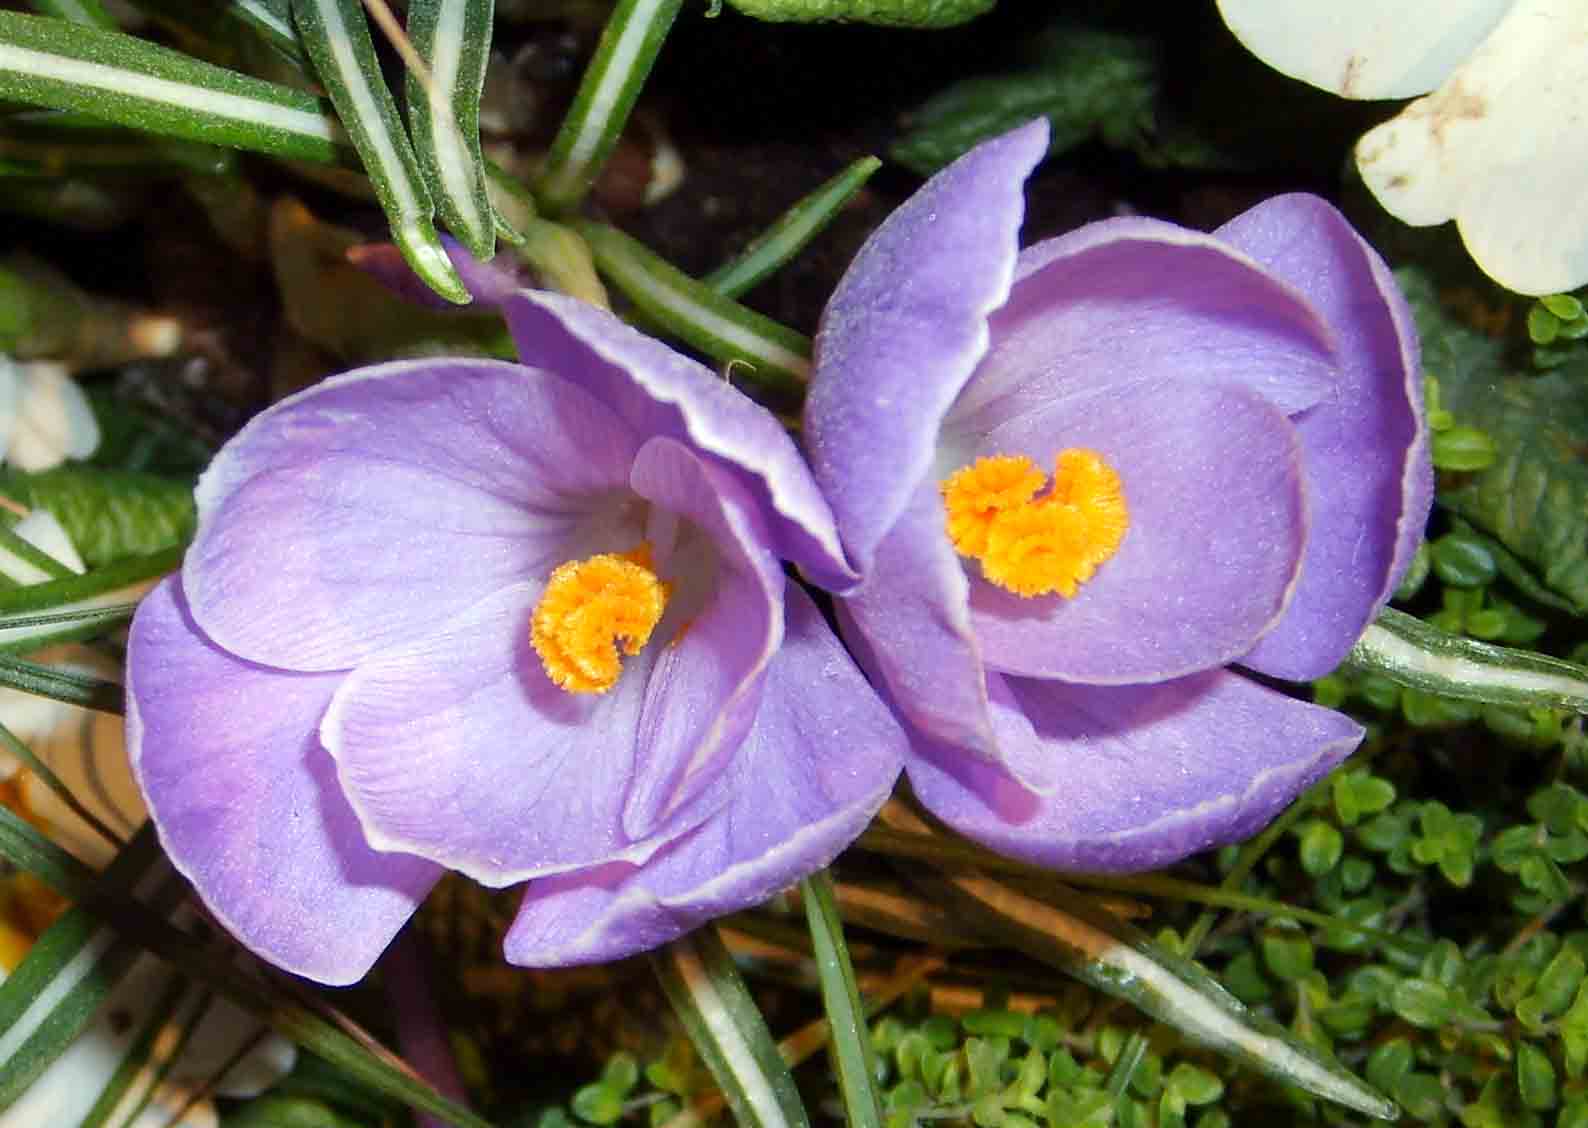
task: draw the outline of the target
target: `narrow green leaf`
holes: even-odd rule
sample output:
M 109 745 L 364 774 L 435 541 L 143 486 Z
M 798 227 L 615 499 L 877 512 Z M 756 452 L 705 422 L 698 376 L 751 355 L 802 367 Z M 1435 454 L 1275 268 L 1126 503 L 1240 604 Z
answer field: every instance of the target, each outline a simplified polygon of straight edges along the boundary
M 37 755 L 4 724 L 0 724 L 0 744 L 28 770 L 36 776 L 64 805 L 81 819 L 110 846 L 118 847 L 124 844 L 119 836 L 107 826 L 99 817 L 80 801 L 47 763 Z
M 794 401 L 809 373 L 810 342 L 804 336 L 742 306 L 671 266 L 632 238 L 614 228 L 582 220 L 574 225 L 589 245 L 598 268 L 643 314 L 717 361 L 734 366 L 733 376 L 743 376 L 769 393 Z
M 754 1001 L 712 925 L 707 925 L 652 954 L 651 965 L 700 1056 L 712 1073 L 740 1125 L 750 1128 L 798 1128 L 809 1124 L 796 1085 Z
M 92 872 L 9 809 L 0 804 L 0 858 L 39 877 L 57 891 L 104 919 L 126 936 L 252 1014 L 304 1048 L 326 1060 L 349 1079 L 442 1118 L 461 1128 L 491 1128 L 486 1121 L 443 1097 L 396 1063 L 389 1054 L 380 1053 L 322 1016 L 292 1002 L 269 985 L 257 960 L 248 971 L 236 965 L 230 952 L 218 952 L 136 902 L 119 895 L 108 882 L 101 890 Z
M 173 547 L 156 553 L 125 558 L 82 574 L 23 587 L 0 591 L 0 623 L 6 622 L 9 616 L 32 615 L 49 612 L 67 613 L 88 606 L 95 608 L 111 604 L 89 602 L 114 597 L 115 602 L 127 602 L 122 592 L 172 571 L 181 565 L 182 547 Z M 0 642 L 6 641 L 6 636 L 0 636 Z
M 1049 899 L 1039 899 L 991 878 L 974 873 L 946 876 L 912 871 L 910 877 L 949 899 L 984 934 L 1076 977 L 1105 993 L 1125 1000 L 1194 1041 L 1224 1053 L 1279 1080 L 1379 1119 L 1395 1119 L 1399 1110 L 1344 1067 L 1322 1055 L 1289 1032 L 1245 1007 L 1199 966 L 1161 947 L 1132 927 L 1093 907 L 1087 898 L 1049 886 Z
M 109 122 L 151 132 L 292 159 L 324 163 L 346 161 L 346 138 L 327 101 L 291 88 L 230 71 L 128 35 L 35 16 L 0 11 L 0 98 L 41 106 L 79 111 Z
M 179 977 L 172 977 L 127 1049 L 126 1054 L 106 1082 L 97 1099 L 77 1128 L 105 1128 L 130 1099 L 141 1110 L 176 1056 L 185 1046 L 203 1012 L 203 993 L 195 993 L 184 1002 L 184 996 L 189 995 L 189 985 Z M 175 1040 L 159 1038 L 162 1032 L 173 1027 L 179 1032 Z M 133 1124 L 133 1118 L 130 1114 L 115 1122 L 123 1126 Z M 134 1093 L 133 1084 L 139 1080 L 143 1082 Z
M 20 585 L 30 585 L 54 579 L 63 579 L 74 574 L 71 569 L 18 534 L 11 527 L 0 524 L 0 574 Z
M 116 30 L 117 24 L 98 0 L 32 0 L 33 7 L 43 14 L 87 26 L 108 30 Z
M 34 475 L 12 470 L 0 471 L 0 492 L 31 508 L 44 508 L 56 516 L 89 567 L 99 567 L 130 556 L 153 554 L 189 541 L 197 523 L 190 482 L 152 474 L 77 465 L 64 465 Z
M 0 652 L 13 653 L 32 651 L 46 645 L 97 638 L 129 623 L 136 609 L 137 601 L 152 586 L 153 581 L 146 582 L 73 607 L 44 613 L 0 616 Z
M 840 21 L 910 28 L 946 28 L 966 22 L 991 10 L 996 0 L 727 0 L 730 5 L 747 15 L 769 22 L 802 22 Z
M 554 217 L 572 211 L 584 197 L 613 150 L 683 0 L 618 0 L 606 25 L 594 55 L 582 79 L 580 88 L 555 140 L 535 193 L 544 211 Z
M 830 1050 L 850 1128 L 881 1128 L 882 1114 L 874 1082 L 876 1072 L 869 1027 L 862 1007 L 836 901 L 832 878 L 824 869 L 801 882 L 801 893 L 813 946 L 824 1007 L 830 1030 Z
M 263 43 L 280 59 L 296 70 L 307 73 L 308 63 L 291 20 L 290 0 L 229 0 L 218 4 L 211 0 L 132 0 L 138 7 L 175 30 L 180 37 L 207 40 L 230 52 L 245 55 L 252 42 Z
M 411 70 L 407 78 L 407 100 L 414 143 L 420 166 L 445 222 L 476 259 L 487 262 L 494 253 L 495 229 L 479 135 L 479 108 L 489 55 L 495 0 L 410 0 L 407 31 L 414 48 L 430 67 L 429 86 Z
M 114 682 L 44 666 L 5 654 L 0 654 L 0 685 L 27 693 L 50 698 L 85 708 L 118 714 L 124 712 L 124 695 L 122 686 Z
M 384 81 L 360 0 L 293 0 L 292 11 L 301 39 L 353 142 L 391 226 L 393 239 L 417 274 L 440 295 L 458 304 L 467 304 L 470 296 L 451 264 L 432 223 L 433 204 L 391 94 Z
M 1488 704 L 1557 708 L 1588 714 L 1588 670 L 1576 664 L 1529 651 L 1496 646 L 1447 633 L 1411 615 L 1387 607 L 1366 630 L 1346 659 L 1346 666 L 1359 671 L 1375 673 L 1404 686 L 1429 693 Z
M 705 285 L 726 297 L 736 298 L 754 287 L 789 261 L 825 227 L 882 165 L 874 156 L 859 159 L 795 204 L 733 260 L 724 264 L 701 280 Z
M 82 907 L 73 907 L 51 926 L 29 951 L 23 961 L 0 987 L 0 1108 L 8 1107 L 47 1066 L 77 1037 L 138 955 L 137 945 L 117 938 L 116 932 Z M 104 874 L 103 888 L 121 893 L 129 890 L 162 913 L 173 909 L 186 889 L 160 851 L 152 827 L 147 827 L 122 850 Z

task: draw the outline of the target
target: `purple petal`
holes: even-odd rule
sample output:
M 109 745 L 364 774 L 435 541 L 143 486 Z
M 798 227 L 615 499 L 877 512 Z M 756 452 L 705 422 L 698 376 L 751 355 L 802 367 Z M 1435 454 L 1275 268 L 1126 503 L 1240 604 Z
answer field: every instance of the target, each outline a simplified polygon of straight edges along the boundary
M 424 856 L 494 886 L 614 860 L 642 861 L 669 839 L 697 824 L 728 797 L 718 780 L 755 715 L 765 665 L 782 637 L 778 608 L 785 581 L 778 561 L 766 548 L 756 508 L 729 473 L 671 439 L 652 439 L 634 460 L 634 491 L 699 530 L 682 535 L 706 545 L 699 553 L 685 544 L 668 560 L 658 548 L 657 565 L 665 578 L 673 567 L 710 578 L 691 624 L 667 617 L 641 655 L 628 659 L 616 685 L 603 695 L 571 694 L 551 683 L 530 643 L 530 620 L 545 574 L 491 596 L 420 641 L 376 655 L 349 673 L 325 717 L 321 738 L 336 760 L 345 791 L 372 845 Z M 679 574 L 674 598 L 689 601 L 690 576 Z M 608 551 L 633 545 L 594 545 Z
M 190 881 L 215 917 L 247 947 L 277 966 L 320 982 L 345 985 L 362 977 L 441 874 L 439 867 L 416 857 L 371 851 L 335 780 L 334 766 L 315 738 L 316 725 L 341 677 L 284 673 L 242 662 L 207 641 L 188 617 L 178 582 L 170 578 L 143 599 L 129 638 L 127 744 L 132 765 L 172 864 Z
M 1047 149 L 1047 122 L 1039 120 L 978 146 L 932 178 L 869 237 L 828 303 L 815 344 L 816 369 L 805 408 L 804 431 L 814 473 L 833 504 L 845 544 L 861 574 L 868 573 L 880 545 L 932 465 L 940 422 L 988 347 L 987 318 L 1007 297 L 1017 252 L 1017 234 L 1024 210 L 1023 182 Z
M 633 779 L 635 742 L 655 647 L 632 659 L 612 690 L 602 695 L 572 695 L 549 681 L 530 643 L 530 613 L 541 584 L 525 583 L 495 593 L 425 638 L 368 659 L 346 676 L 324 717 L 320 737 L 335 760 L 342 787 L 372 846 L 420 855 L 496 887 L 530 877 L 619 858 L 645 858 L 665 839 L 635 842 L 622 831 L 623 799 Z
M 1432 498 L 1432 476 L 1423 411 L 1417 336 L 1408 307 L 1382 261 L 1329 204 L 1313 196 L 1291 195 L 1268 200 L 1220 229 L 1219 236 L 1304 293 L 1330 323 L 1337 345 L 1341 380 L 1336 394 L 1298 418 L 1313 529 L 1298 589 L 1285 618 L 1242 662 L 1272 676 L 1298 680 L 1320 677 L 1336 666 L 1397 587 L 1422 536 Z
M 934 484 L 924 484 L 876 550 L 867 580 L 856 592 L 838 601 L 838 615 L 845 635 L 869 671 L 887 685 L 890 695 L 908 723 L 971 755 L 989 760 L 998 759 L 997 741 L 989 717 L 981 652 L 968 612 L 968 586 L 963 567 L 947 539 L 940 495 Z
M 1096 450 L 1120 473 L 1131 522 L 1120 548 L 1069 600 L 1057 595 L 1022 599 L 977 577 L 969 588 L 972 619 L 988 666 L 1015 674 L 1097 684 L 1162 681 L 1225 664 L 1245 653 L 1278 620 L 1293 587 L 1308 535 L 1298 450 L 1292 424 L 1278 409 L 1250 388 L 1193 383 L 1165 388 L 1141 384 L 1113 388 L 1097 396 L 1072 395 L 1023 413 L 986 437 L 977 454 L 1021 454 L 1048 468 L 1063 446 Z M 913 660 L 932 660 L 916 648 Z
M 546 373 L 498 362 L 424 361 L 377 366 L 329 380 L 267 409 L 224 447 L 198 485 L 199 528 L 182 576 L 194 618 L 213 640 L 244 659 L 300 670 L 342 669 L 389 646 L 419 638 L 481 598 L 562 562 L 549 558 L 588 517 L 597 499 L 625 486 L 638 439 L 585 391 Z
M 761 709 L 738 759 L 733 801 L 708 822 L 640 867 L 611 866 L 533 882 L 504 944 L 508 961 L 524 966 L 558 966 L 610 960 L 658 946 L 712 918 L 757 903 L 828 863 L 863 830 L 893 786 L 905 747 L 903 733 L 829 631 L 808 595 L 791 584 L 786 599 L 787 637 L 769 667 Z
M 1142 383 L 1173 389 L 1189 382 L 1244 385 L 1260 392 L 1289 415 L 1310 406 L 1329 394 L 1337 382 L 1329 328 L 1300 292 L 1208 235 L 1147 218 L 1122 218 L 1095 223 L 1022 251 L 1009 300 L 991 319 L 991 347 L 944 424 L 947 434 L 982 433 L 1064 395 L 1104 393 Z
M 1043 757 L 1065 776 L 1066 787 L 1044 797 L 1032 794 L 996 768 L 921 741 L 907 766 L 913 789 L 926 807 L 952 827 L 1002 853 L 1042 865 L 1071 870 L 1125 872 L 1158 868 L 1198 851 L 1247 837 L 1268 822 L 1295 796 L 1350 754 L 1364 731 L 1343 714 L 1289 698 L 1227 671 L 1211 671 L 1175 681 L 1143 686 L 1091 687 L 1015 678 L 993 691 L 997 722 L 1013 757 Z
M 755 502 L 736 474 L 674 440 L 656 437 L 643 446 L 632 471 L 631 484 L 637 494 L 695 526 L 710 541 L 710 555 L 675 560 L 662 574 L 679 576 L 674 599 L 688 600 L 686 570 L 715 575 L 708 600 L 693 618 L 679 625 L 683 635 L 662 647 L 650 676 L 636 753 L 635 780 L 624 815 L 624 824 L 633 838 L 653 834 L 693 803 L 719 807 L 727 798 L 721 776 L 755 717 L 766 667 L 782 640 L 782 598 L 788 585 Z
M 676 438 L 728 465 L 757 500 L 780 556 L 797 564 L 819 584 L 840 589 L 852 586 L 855 578 L 844 557 L 831 512 L 792 440 L 775 417 L 703 366 L 627 326 L 607 312 L 563 295 L 521 290 L 509 297 L 503 308 L 523 362 L 557 372 L 579 384 L 620 415 L 637 434 Z

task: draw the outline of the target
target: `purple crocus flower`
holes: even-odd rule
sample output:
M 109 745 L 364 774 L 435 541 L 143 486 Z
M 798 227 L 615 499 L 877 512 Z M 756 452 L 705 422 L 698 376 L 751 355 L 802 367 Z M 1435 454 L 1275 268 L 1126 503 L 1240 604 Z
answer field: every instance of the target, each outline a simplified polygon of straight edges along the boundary
M 913 736 L 907 772 L 918 798 L 945 822 L 1001 851 L 1058 868 L 1122 871 L 1149 868 L 1251 833 L 1358 744 L 1363 731 L 1346 716 L 1283 696 L 1242 673 L 1306 680 L 1330 672 L 1389 597 L 1418 543 L 1432 495 L 1413 324 L 1384 264 L 1325 201 L 1297 194 L 1265 202 L 1210 235 L 1143 218 L 1108 219 L 1018 252 L 1023 182 L 1045 150 L 1046 126 L 1037 122 L 980 146 L 932 179 L 868 240 L 824 313 L 804 427 L 811 458 L 864 586 L 840 602 L 846 640 L 895 705 Z
M 503 305 L 525 365 L 459 359 L 393 363 L 346 373 L 270 407 L 224 447 L 198 485 L 199 530 L 180 573 L 145 599 L 131 628 L 127 743 L 165 849 L 219 920 L 252 950 L 281 967 L 329 984 L 359 979 L 446 868 L 493 886 L 530 882 L 505 946 L 509 961 L 537 967 L 612 959 L 662 943 L 708 918 L 758 901 L 830 861 L 864 826 L 897 777 L 905 738 L 800 587 L 785 580 L 783 559 L 839 589 L 851 578 L 827 505 L 778 422 L 706 370 L 589 306 L 555 295 L 495 288 L 483 273 L 480 297 Z

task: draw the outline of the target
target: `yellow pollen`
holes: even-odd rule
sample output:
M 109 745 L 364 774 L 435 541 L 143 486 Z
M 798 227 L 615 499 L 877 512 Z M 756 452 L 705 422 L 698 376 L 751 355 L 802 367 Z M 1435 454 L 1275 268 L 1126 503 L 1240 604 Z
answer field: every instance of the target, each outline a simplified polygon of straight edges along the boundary
M 1057 593 L 1067 598 L 1119 549 L 1130 523 L 1119 474 L 1097 453 L 1088 449 L 1065 449 L 1058 454 L 1051 490 L 1038 497 L 1046 478 L 1032 460 L 1023 456 L 985 456 L 942 481 L 948 535 L 959 553 L 980 561 L 985 579 L 1024 598 Z
M 651 566 L 649 544 L 643 544 L 633 552 L 622 554 L 605 553 L 559 565 L 552 573 L 532 616 L 531 641 L 549 678 L 562 689 L 576 693 L 604 693 L 616 683 L 622 667 L 622 655 L 637 655 L 648 641 L 667 604 L 672 585 L 659 580 Z

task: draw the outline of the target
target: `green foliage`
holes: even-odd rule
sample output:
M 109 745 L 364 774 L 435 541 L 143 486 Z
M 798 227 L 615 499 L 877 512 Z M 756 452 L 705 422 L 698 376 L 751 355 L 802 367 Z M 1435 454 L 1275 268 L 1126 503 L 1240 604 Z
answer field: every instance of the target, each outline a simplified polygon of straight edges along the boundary
M 196 521 L 190 483 L 145 473 L 92 468 L 80 465 L 66 465 L 35 474 L 0 469 L 0 492 L 31 508 L 48 508 L 59 520 L 91 569 L 129 556 L 150 554 L 185 543 L 192 535 Z
M 1144 147 L 1152 124 L 1158 81 L 1157 47 L 1146 37 L 1063 23 L 1048 29 L 1030 58 L 1020 69 L 962 81 L 937 94 L 912 115 L 911 131 L 891 148 L 890 157 L 924 175 L 935 171 L 981 141 L 1041 115 L 1051 123 L 1050 153 L 1061 153 L 1094 136 L 1117 148 Z
M 898 27 L 943 28 L 961 24 L 991 10 L 996 0 L 727 0 L 730 5 L 749 16 L 771 22 L 807 22 L 838 21 L 868 23 Z

